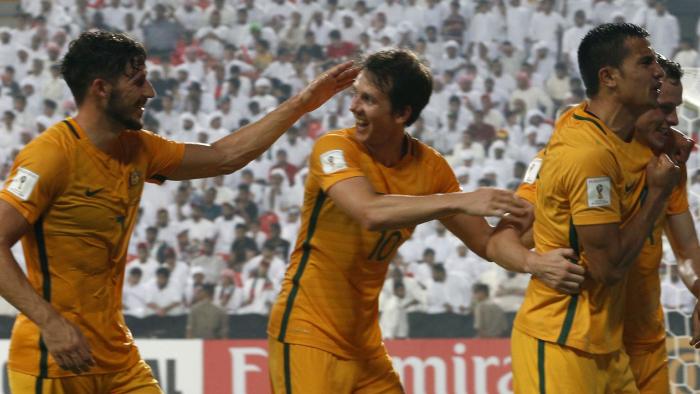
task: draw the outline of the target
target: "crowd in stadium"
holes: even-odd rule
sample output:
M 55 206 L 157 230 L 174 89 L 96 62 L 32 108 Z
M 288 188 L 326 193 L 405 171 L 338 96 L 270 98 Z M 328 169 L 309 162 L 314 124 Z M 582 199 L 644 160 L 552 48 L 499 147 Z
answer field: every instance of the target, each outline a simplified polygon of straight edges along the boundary
M 700 67 L 696 40 L 682 39 L 678 21 L 661 0 L 479 0 L 475 1 L 421 0 L 213 0 L 45 0 L 23 1 L 17 27 L 0 28 L 0 110 L 0 178 L 4 180 L 19 149 L 48 127 L 76 110 L 66 83 L 61 79 L 59 63 L 69 44 L 81 31 L 96 29 L 124 32 L 143 42 L 149 53 L 148 76 L 158 95 L 149 102 L 144 118 L 145 128 L 174 140 L 210 143 L 263 116 L 332 64 L 386 47 L 411 48 L 430 66 L 435 78 L 432 99 L 410 132 L 442 153 L 453 167 L 464 190 L 487 186 L 516 189 L 535 153 L 549 140 L 557 114 L 565 107 L 586 98 L 577 71 L 576 47 L 587 30 L 600 23 L 627 20 L 649 29 L 654 49 L 685 67 Z M 315 138 L 328 131 L 353 126 L 354 120 L 348 109 L 350 92 L 343 93 L 296 124 L 268 151 L 245 168 L 229 176 L 190 182 L 166 182 L 164 186 L 146 185 L 139 220 L 132 238 L 123 295 L 124 313 L 132 318 L 189 315 L 189 336 L 211 336 L 201 322 L 226 315 L 267 314 L 279 288 L 289 256 L 296 245 L 308 156 Z M 408 313 L 472 315 L 476 336 L 507 336 L 511 317 L 519 307 L 530 276 L 506 271 L 474 255 L 437 221 L 419 226 L 391 264 L 380 302 L 382 330 L 386 337 L 408 337 Z M 678 279 L 675 265 L 663 281 L 664 306 L 689 312 L 695 300 Z M 700 194 L 700 171 L 689 175 L 690 190 Z M 13 250 L 20 261 L 22 252 L 19 244 Z M 220 309 L 196 307 L 210 302 Z

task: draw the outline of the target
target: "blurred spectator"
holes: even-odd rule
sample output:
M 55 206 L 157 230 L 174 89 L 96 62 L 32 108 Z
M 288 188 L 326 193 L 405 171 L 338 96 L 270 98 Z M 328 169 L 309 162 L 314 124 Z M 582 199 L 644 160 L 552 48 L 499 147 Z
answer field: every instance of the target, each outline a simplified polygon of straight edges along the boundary
M 235 225 L 235 233 L 231 249 L 231 253 L 234 257 L 234 262 L 239 262 L 243 263 L 258 253 L 258 248 L 255 240 L 246 234 L 248 228 L 245 223 L 240 223 Z
M 680 312 L 686 315 L 690 315 L 692 312 L 696 301 L 692 294 L 689 292 L 681 280 L 678 270 L 678 265 L 674 264 L 667 264 L 667 274 L 662 278 L 661 287 L 661 303 L 665 310 L 676 311 Z
M 698 67 L 700 64 L 700 60 L 698 52 L 693 46 L 693 40 L 686 38 L 680 40 L 680 44 L 672 60 L 680 64 L 683 68 L 687 68 Z
M 224 310 L 213 304 L 214 288 L 214 284 L 204 284 L 198 291 L 187 320 L 186 338 L 213 339 L 226 339 L 228 336 L 228 317 Z
M 177 316 L 185 313 L 182 307 L 183 301 L 183 288 L 174 286 L 169 280 L 170 276 L 170 271 L 164 267 L 159 267 L 156 272 L 156 280 L 144 286 L 144 291 L 146 306 L 146 315 L 167 316 Z
M 655 14 L 650 15 L 650 22 L 646 27 L 649 33 L 649 40 L 655 51 L 667 57 L 672 58 L 679 45 L 680 37 L 680 26 L 677 18 L 667 11 L 667 0 L 657 0 L 655 4 Z
M 146 310 L 146 301 L 144 297 L 144 287 L 142 281 L 142 270 L 138 267 L 132 267 L 128 272 L 122 293 L 122 307 L 125 315 L 141 318 L 145 316 Z
M 214 253 L 215 240 L 209 238 L 205 238 L 202 247 L 201 254 L 193 259 L 191 262 L 191 267 L 201 267 L 205 276 L 205 282 L 210 283 L 217 283 L 219 274 L 225 267 L 224 259 Z
M 140 282 L 144 284 L 149 284 L 155 277 L 156 270 L 160 267 L 156 259 L 150 255 L 147 243 L 142 242 L 137 245 L 137 259 L 134 260 L 127 265 L 127 272 L 137 267 L 141 270 L 141 278 Z
M 509 329 L 504 311 L 495 303 L 489 299 L 489 286 L 482 283 L 476 283 L 473 287 L 473 300 L 474 328 L 479 338 L 507 337 L 508 333 L 507 330 Z
M 432 280 L 428 282 L 426 290 L 426 312 L 430 314 L 447 313 L 466 313 L 469 305 L 469 294 L 467 284 L 462 277 L 453 275 L 448 276 L 443 264 L 434 264 L 432 267 Z
M 493 302 L 499 306 L 504 312 L 509 312 L 516 313 L 524 299 L 525 292 L 530 280 L 530 276 L 526 274 L 506 271 L 506 277 L 499 285 L 494 295 Z
M 172 6 L 167 6 L 158 2 L 154 8 L 154 15 L 149 11 L 144 14 L 139 24 L 143 31 L 145 41 L 144 43 L 148 51 L 150 56 L 163 58 L 169 56 L 172 51 L 176 48 L 177 42 L 181 36 L 183 28 L 175 18 Z
M 271 306 L 277 293 L 272 281 L 268 273 L 271 266 L 267 260 L 263 259 L 255 270 L 251 271 L 251 276 L 244 281 L 243 294 L 244 300 L 238 311 L 239 314 L 253 314 L 268 315 Z
M 174 249 L 167 246 L 163 248 L 162 255 L 162 260 L 160 263 L 160 267 L 166 267 L 170 272 L 170 281 L 174 287 L 185 289 L 190 275 L 190 267 L 182 261 L 178 260 Z
M 269 238 L 264 242 L 263 247 L 263 251 L 265 248 L 269 248 L 272 250 L 280 257 L 285 260 L 289 253 L 290 246 L 290 242 L 281 236 L 281 227 L 279 223 L 275 222 L 270 224 L 270 231 Z
M 380 320 L 381 333 L 384 338 L 391 339 L 398 339 L 407 338 L 409 329 L 407 313 L 407 308 L 419 304 L 418 300 L 407 297 L 405 284 L 400 280 L 392 282 L 393 291 L 391 295 L 384 299 L 380 308 L 381 313 Z

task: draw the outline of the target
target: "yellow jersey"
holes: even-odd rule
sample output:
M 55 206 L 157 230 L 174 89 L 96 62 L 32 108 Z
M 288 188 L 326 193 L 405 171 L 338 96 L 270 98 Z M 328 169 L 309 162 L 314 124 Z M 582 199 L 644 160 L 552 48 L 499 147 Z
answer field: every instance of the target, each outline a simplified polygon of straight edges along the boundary
M 588 266 L 586 251 L 580 250 L 575 226 L 611 223 L 623 223 L 631 216 L 643 193 L 645 173 L 630 173 L 621 152 L 631 144 L 623 141 L 600 120 L 586 110 L 585 102 L 562 115 L 557 122 L 554 132 L 545 150 L 537 177 L 535 219 L 533 233 L 536 250 L 542 252 L 568 247 L 573 248 L 579 255 L 581 264 Z M 622 347 L 622 336 L 625 280 L 613 286 L 605 286 L 590 279 L 584 281 L 580 294 L 570 296 L 550 288 L 534 277 L 530 282 L 522 305 L 515 320 L 515 327 L 533 337 L 571 347 L 590 353 L 603 354 L 613 352 Z
M 111 373 L 129 368 L 141 359 L 122 315 L 122 287 L 128 242 L 134 225 L 144 181 L 160 182 L 179 165 L 184 153 L 184 145 L 167 140 L 146 131 L 125 131 L 119 135 L 120 151 L 117 157 L 109 156 L 92 145 L 85 133 L 74 120 L 68 119 L 52 126 L 31 142 L 18 154 L 0 197 L 14 207 L 33 227 L 22 239 L 29 282 L 63 317 L 78 325 L 91 347 L 96 364 L 87 374 Z M 72 372 L 61 369 L 48 353 L 38 327 L 21 313 L 17 318 L 12 333 L 8 366 L 11 370 L 44 378 L 74 376 Z
M 309 158 L 309 176 L 306 182 L 301 226 L 295 247 L 277 300 L 272 309 L 267 334 L 281 342 L 315 347 L 344 358 L 352 359 L 377 357 L 384 353 L 378 321 L 378 297 L 383 285 L 389 264 L 399 246 L 413 233 L 414 227 L 397 230 L 368 231 L 330 199 L 327 192 L 337 182 L 354 177 L 366 177 L 377 193 L 386 194 L 417 195 L 456 192 L 460 190 L 459 184 L 450 166 L 438 152 L 417 140 L 407 136 L 408 151 L 397 165 L 388 168 L 375 161 L 363 145 L 354 139 L 354 128 L 327 133 L 315 143 Z
M 626 301 L 624 315 L 623 341 L 627 350 L 645 349 L 666 339 L 663 311 L 660 301 L 660 283 L 659 268 L 662 257 L 662 236 L 666 215 L 673 215 L 685 212 L 689 209 L 687 189 L 687 170 L 684 164 L 682 168 L 682 176 L 678 186 L 674 188 L 667 204 L 666 213 L 657 220 L 653 229 L 646 241 L 635 264 L 628 273 L 626 288 Z M 520 197 L 531 203 L 536 205 L 536 180 L 544 154 L 544 150 L 540 150 L 529 166 L 528 170 L 516 193 Z M 634 139 L 623 153 L 631 165 L 630 171 L 645 171 L 647 165 L 653 154 L 649 148 Z

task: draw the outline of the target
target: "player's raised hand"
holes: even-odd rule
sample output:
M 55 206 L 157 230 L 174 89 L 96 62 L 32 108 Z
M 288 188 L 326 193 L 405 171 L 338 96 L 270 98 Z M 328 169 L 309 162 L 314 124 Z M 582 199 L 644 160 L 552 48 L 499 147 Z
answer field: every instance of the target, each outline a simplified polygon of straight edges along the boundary
M 301 108 L 306 112 L 311 112 L 320 106 L 337 93 L 351 86 L 360 71 L 360 67 L 355 67 L 353 61 L 349 61 L 338 65 L 328 70 L 314 80 L 301 91 L 298 96 L 300 100 Z
M 664 149 L 665 151 L 676 164 L 681 164 L 686 163 L 694 146 L 694 141 L 686 136 L 685 134 L 678 130 L 673 128 L 670 128 L 671 137 L 667 139 L 667 143 Z
M 91 353 L 90 346 L 82 333 L 76 325 L 61 316 L 58 316 L 48 321 L 41 330 L 41 334 L 47 349 L 56 362 L 61 368 L 72 372 L 78 374 L 88 371 L 95 363 Z
M 572 249 L 555 249 L 543 254 L 535 253 L 528 263 L 530 270 L 534 276 L 549 287 L 561 292 L 568 294 L 576 294 L 580 291 L 580 287 L 585 278 L 585 269 L 583 266 L 570 262 L 578 258 Z
M 494 188 L 480 188 L 474 191 L 464 194 L 466 200 L 463 209 L 464 214 L 479 216 L 496 216 L 501 217 L 508 213 L 518 216 L 526 216 L 531 208 L 527 202 L 518 198 L 512 191 Z
M 667 154 L 663 153 L 658 156 L 653 156 L 648 164 L 646 169 L 647 175 L 647 183 L 650 189 L 651 190 L 656 189 L 661 191 L 665 194 L 669 194 L 673 188 L 677 185 L 680 177 L 680 168 L 671 160 Z

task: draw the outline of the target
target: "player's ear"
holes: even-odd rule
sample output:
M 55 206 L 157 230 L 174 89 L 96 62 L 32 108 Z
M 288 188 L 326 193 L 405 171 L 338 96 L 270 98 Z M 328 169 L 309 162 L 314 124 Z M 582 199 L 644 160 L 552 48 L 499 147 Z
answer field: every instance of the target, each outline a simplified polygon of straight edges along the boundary
M 604 86 L 611 89 L 617 86 L 617 80 L 620 74 L 619 69 L 611 66 L 605 66 L 600 69 L 598 73 L 599 82 L 601 86 Z
M 394 115 L 395 121 L 398 123 L 405 124 L 410 118 L 412 114 L 412 109 L 411 107 L 407 105 L 401 110 L 397 111 Z
M 108 80 L 97 78 L 93 80 L 88 88 L 90 94 L 100 100 L 106 100 L 110 97 L 112 89 L 112 85 Z

